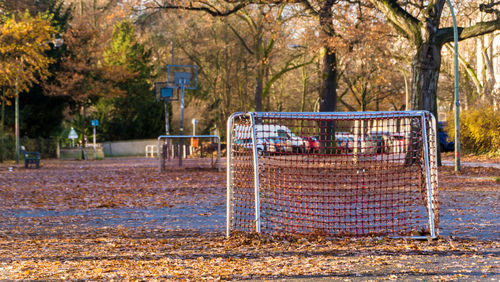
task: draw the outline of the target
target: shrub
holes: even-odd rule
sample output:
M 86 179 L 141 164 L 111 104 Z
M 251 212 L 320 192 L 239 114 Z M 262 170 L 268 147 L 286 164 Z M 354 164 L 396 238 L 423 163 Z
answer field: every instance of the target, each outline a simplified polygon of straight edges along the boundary
M 500 112 L 495 110 L 491 107 L 488 106 L 460 112 L 460 137 L 461 149 L 465 152 L 480 154 L 490 154 L 500 156 Z M 454 136 L 455 125 L 453 116 L 448 124 L 448 128 L 450 136 Z
M 56 156 L 57 140 L 53 138 L 51 139 L 37 138 L 33 138 L 22 137 L 20 140 L 20 145 L 25 146 L 27 151 L 37 151 L 41 153 L 41 158 L 55 158 Z M 0 158 L 1 161 L 10 160 L 16 160 L 15 141 L 15 136 L 11 134 L 5 134 L 3 137 L 3 148 L 1 147 L 2 143 L 0 141 L 0 154 L 4 154 Z M 22 160 L 22 155 L 20 157 Z

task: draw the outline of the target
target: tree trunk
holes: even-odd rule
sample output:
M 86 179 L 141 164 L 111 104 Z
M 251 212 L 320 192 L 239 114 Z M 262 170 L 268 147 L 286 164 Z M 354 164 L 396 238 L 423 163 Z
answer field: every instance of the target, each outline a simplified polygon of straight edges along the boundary
M 328 46 L 328 40 L 327 40 L 324 48 L 325 54 L 323 58 L 323 62 L 321 74 L 321 84 L 319 102 L 319 112 L 332 112 L 336 111 L 337 93 L 337 57 L 334 49 Z M 320 150 L 324 153 L 331 153 L 335 148 L 335 124 L 332 120 L 328 122 L 319 122 L 320 126 Z M 325 0 L 322 6 L 319 15 L 319 21 L 323 31 L 323 35 L 327 38 L 334 36 L 334 27 L 332 21 L 333 14 L 332 12 L 332 8 L 335 2 L 334 0 Z
M 263 92 L 264 78 L 264 71 L 263 66 L 259 65 L 258 68 L 256 76 L 255 87 L 254 96 L 254 100 L 255 112 L 259 112 L 263 111 L 262 96 Z
M 308 77 L 305 65 L 302 68 L 302 94 L 301 103 L 300 112 L 304 112 L 305 110 L 306 97 L 308 84 L 307 85 Z M 305 58 L 304 56 L 303 63 L 305 63 Z
M 437 119 L 437 89 L 439 74 L 440 73 L 441 59 L 440 51 L 441 47 L 431 43 L 424 43 L 421 47 L 417 49 L 417 52 L 413 59 L 412 66 L 412 76 L 413 74 L 411 93 L 411 110 L 425 110 L 430 111 Z
M 324 58 L 322 74 L 322 83 L 320 95 L 320 104 L 319 108 L 320 112 L 332 112 L 336 111 L 337 92 L 336 94 L 337 83 L 336 54 L 329 47 L 325 47 L 326 50 Z M 335 122 L 329 120 L 328 122 L 320 123 L 321 130 L 320 141 L 320 148 L 323 153 L 331 153 L 335 148 Z
M 436 44 L 425 42 L 417 50 L 417 52 L 413 59 L 412 66 L 412 75 L 411 100 L 411 110 L 426 110 L 432 113 L 436 119 L 436 122 L 438 120 L 437 97 L 437 89 L 441 63 L 441 47 Z M 436 140 L 438 153 L 438 165 L 441 166 L 441 158 L 439 142 L 440 141 Z M 416 156 L 414 155 L 408 155 L 406 162 L 408 164 L 415 162 Z
M 332 112 L 336 110 L 336 105 L 337 95 L 336 90 L 337 86 L 337 82 L 336 53 L 329 47 L 325 47 L 326 54 L 323 59 L 322 74 L 322 82 L 320 96 L 320 112 Z

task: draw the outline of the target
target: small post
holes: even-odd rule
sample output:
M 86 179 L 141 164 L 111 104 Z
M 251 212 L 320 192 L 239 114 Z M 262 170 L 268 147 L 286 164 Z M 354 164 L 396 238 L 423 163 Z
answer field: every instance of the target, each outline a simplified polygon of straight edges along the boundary
M 94 155 L 94 159 L 97 159 L 96 141 L 96 128 L 98 125 L 98 120 L 93 120 L 92 119 L 91 124 L 93 127 L 93 143 Z
M 196 133 L 196 125 L 198 122 L 198 120 L 194 118 L 192 120 L 193 130 L 193 134 L 195 137 Z
M 166 135 L 169 135 L 169 114 L 168 105 L 168 101 L 166 98 L 164 102 L 165 114 L 165 125 Z
M 160 171 L 163 172 L 165 171 L 166 167 L 166 158 L 167 154 L 168 146 L 167 144 L 163 144 L 161 147 L 160 164 L 161 164 Z
M 179 143 L 178 145 L 177 143 L 177 150 L 179 162 L 179 167 L 183 166 L 182 165 L 182 157 L 183 153 L 182 150 L 183 144 Z

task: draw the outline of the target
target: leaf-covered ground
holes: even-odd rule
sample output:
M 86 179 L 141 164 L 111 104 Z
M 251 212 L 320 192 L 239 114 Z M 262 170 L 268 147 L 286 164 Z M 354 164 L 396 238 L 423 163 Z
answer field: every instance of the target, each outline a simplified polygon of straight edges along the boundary
M 463 167 L 457 174 L 452 167 L 440 167 L 441 237 L 434 241 L 395 240 L 375 238 L 327 240 L 323 238 L 279 238 L 263 237 L 253 234 L 238 234 L 229 239 L 224 238 L 225 202 L 225 172 L 202 170 L 179 170 L 158 174 L 155 160 L 140 158 L 118 158 L 99 161 L 67 161 L 43 160 L 39 170 L 4 164 L 0 166 L 0 279 L 65 279 L 199 280 L 291 279 L 332 280 L 500 280 L 500 214 L 498 206 L 500 198 L 500 169 Z

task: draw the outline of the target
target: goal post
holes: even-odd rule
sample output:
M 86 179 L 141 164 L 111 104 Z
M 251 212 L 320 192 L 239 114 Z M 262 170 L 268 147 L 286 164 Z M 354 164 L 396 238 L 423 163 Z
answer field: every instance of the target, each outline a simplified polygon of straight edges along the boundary
M 202 168 L 216 168 L 221 172 L 221 148 L 220 137 L 217 135 L 162 135 L 158 137 L 158 167 L 161 172 L 165 171 L 167 166 L 172 167 L 176 166 L 179 167 Z
M 330 237 L 345 236 L 383 236 L 413 238 L 436 238 L 438 234 L 439 213 L 437 171 L 436 124 L 434 116 L 427 111 L 397 111 L 389 112 L 299 113 L 264 112 L 236 113 L 229 118 L 227 124 L 227 237 L 234 231 L 256 232 L 279 235 L 322 235 Z

